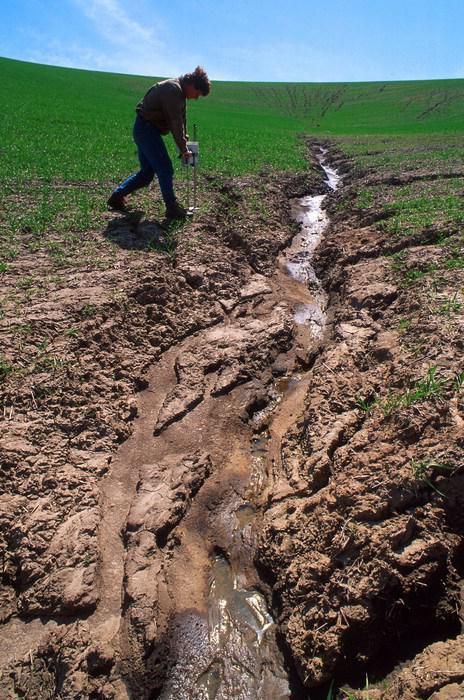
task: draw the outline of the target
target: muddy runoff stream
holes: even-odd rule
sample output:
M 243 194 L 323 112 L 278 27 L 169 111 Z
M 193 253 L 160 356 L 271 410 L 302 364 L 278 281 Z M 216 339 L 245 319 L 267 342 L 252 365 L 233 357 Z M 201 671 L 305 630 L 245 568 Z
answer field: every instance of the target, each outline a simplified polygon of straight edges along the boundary
M 103 492 L 104 524 L 101 533 L 103 598 L 90 621 L 95 639 L 120 649 L 121 697 L 173 700 L 279 700 L 302 697 L 299 682 L 284 656 L 279 633 L 269 606 L 272 590 L 260 579 L 253 562 L 262 513 L 267 503 L 299 488 L 280 468 L 281 440 L 300 415 L 309 380 L 308 368 L 323 334 L 327 300 L 311 266 L 312 255 L 328 223 L 323 194 L 295 200 L 292 204 L 293 215 L 302 227 L 289 248 L 282 252 L 272 279 L 254 273 L 236 305 L 226 308 L 226 320 L 194 335 L 166 353 L 150 374 L 149 387 L 142 395 L 134 433 L 117 453 Z M 327 189 L 336 189 L 339 175 L 324 164 L 325 153 L 321 151 L 320 162 L 325 171 Z

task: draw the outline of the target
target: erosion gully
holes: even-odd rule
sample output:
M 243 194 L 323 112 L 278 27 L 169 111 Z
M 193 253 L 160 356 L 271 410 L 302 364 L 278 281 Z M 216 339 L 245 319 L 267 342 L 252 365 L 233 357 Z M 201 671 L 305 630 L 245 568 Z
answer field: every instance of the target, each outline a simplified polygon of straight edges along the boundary
M 290 371 L 266 384 L 267 400 L 253 412 L 250 420 L 242 421 L 244 407 L 250 404 L 250 382 L 241 383 L 240 374 L 218 389 L 214 365 L 204 368 L 210 347 L 220 348 L 223 356 L 254 338 L 259 342 L 282 317 L 293 324 L 293 358 L 317 345 L 324 331 L 327 300 L 312 266 L 313 253 L 328 223 L 323 194 L 292 201 L 293 217 L 301 224 L 300 231 L 279 258 L 275 275 L 252 290 L 245 309 L 231 309 L 223 323 L 189 338 L 166 353 L 150 374 L 149 387 L 141 396 L 134 433 L 116 455 L 104 486 L 102 500 L 103 522 L 100 537 L 102 563 L 100 579 L 101 601 L 90 621 L 93 638 L 120 650 L 120 697 L 143 698 L 217 700 L 277 700 L 301 697 L 296 677 L 286 660 L 268 602 L 269 590 L 256 571 L 253 560 L 260 517 L 269 500 L 281 498 L 298 486 L 283 478 L 280 467 L 280 447 L 283 436 L 302 412 L 310 371 Z M 337 189 L 339 174 L 325 164 L 325 152 L 321 150 L 320 163 L 326 174 L 327 189 Z M 196 366 L 203 363 L 200 381 Z

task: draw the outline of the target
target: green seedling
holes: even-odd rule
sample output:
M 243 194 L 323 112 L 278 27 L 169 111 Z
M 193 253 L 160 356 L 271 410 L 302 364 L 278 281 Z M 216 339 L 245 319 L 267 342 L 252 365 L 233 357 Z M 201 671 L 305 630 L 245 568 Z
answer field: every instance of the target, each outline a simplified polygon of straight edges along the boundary
M 68 329 L 65 332 L 65 334 L 69 337 L 75 338 L 79 336 L 79 330 L 76 328 L 73 327 Z
M 9 363 L 6 361 L 0 359 L 0 379 L 3 379 L 2 380 L 7 376 L 13 371 L 13 366 Z
M 423 482 L 441 496 L 446 497 L 431 481 L 431 477 L 436 473 L 446 473 L 448 474 L 454 470 L 452 466 L 427 460 L 419 460 L 412 459 L 410 463 L 415 478 Z
M 394 253 L 389 256 L 391 258 L 390 269 L 395 272 L 400 272 L 404 269 L 404 265 L 408 255 L 408 252 L 404 249 L 395 253 Z
M 447 387 L 453 383 L 448 379 L 437 376 L 437 367 L 430 367 L 425 378 L 417 381 L 412 387 L 408 389 L 402 394 L 390 392 L 384 402 L 378 402 L 385 416 L 387 417 L 397 410 L 403 407 L 409 407 L 418 402 L 441 396 Z
M 435 241 L 435 245 L 440 246 L 444 246 L 442 247 L 448 246 L 452 243 L 452 239 L 450 239 L 450 235 L 448 231 L 444 230 L 439 233 Z
M 372 412 L 378 402 L 378 397 L 374 396 L 373 398 L 369 399 L 370 398 L 365 399 L 361 397 L 358 398 L 355 403 L 358 408 L 359 408 L 369 416 Z
M 49 241 L 46 246 L 48 251 L 51 256 L 56 256 L 58 257 L 63 255 L 64 253 L 64 247 L 62 243 L 55 241 Z
M 349 690 L 341 688 L 340 690 L 344 696 L 348 700 L 357 700 L 359 695 Z M 370 700 L 369 689 L 370 686 L 369 683 L 368 675 L 366 674 L 365 688 L 363 689 L 363 700 Z M 367 692 L 367 695 L 364 695 L 365 692 Z
M 400 318 L 397 325 L 399 331 L 406 332 L 411 328 L 412 324 L 412 320 L 407 318 Z
M 367 209 L 373 204 L 374 200 L 374 192 L 371 190 L 362 190 L 358 195 L 356 202 L 357 208 L 361 210 Z
M 4 262 L 0 262 L 0 274 L 5 273 L 10 269 L 10 265 L 8 263 Z
M 147 247 L 147 251 L 156 252 L 164 253 L 169 258 L 171 262 L 174 262 L 176 258 L 177 240 L 177 234 L 185 225 L 185 223 L 178 221 L 172 221 L 167 225 L 163 239 L 150 241 Z
M 25 277 L 18 281 L 17 286 L 18 288 L 26 291 L 27 290 L 31 290 L 34 284 L 34 278 L 30 276 L 25 276 Z
M 94 304 L 90 303 L 86 303 L 82 308 L 82 312 L 85 317 L 90 317 L 88 318 L 95 316 L 95 315 L 97 311 L 97 306 Z
M 40 251 L 42 247 L 41 243 L 40 241 L 32 240 L 27 245 L 27 249 L 30 253 L 34 254 Z
M 50 343 L 50 342 L 49 338 L 45 338 L 44 340 L 40 342 L 37 346 L 39 352 L 45 352 L 48 347 Z
M 19 254 L 19 249 L 17 248 L 13 248 L 9 247 L 11 248 L 1 248 L 0 251 L 0 257 L 4 260 L 9 260 L 9 261 L 13 260 L 17 258 Z
M 403 280 L 403 285 L 407 286 L 429 274 L 435 272 L 437 268 L 436 264 L 430 263 L 422 269 L 418 268 L 412 268 L 407 271 L 404 275 Z
M 48 397 L 53 395 L 56 391 L 56 389 L 52 387 L 44 385 L 39 386 L 34 386 L 33 391 L 34 396 L 36 400 L 42 400 Z
M 408 407 L 414 403 L 428 399 L 442 394 L 449 381 L 445 378 L 437 377 L 437 367 L 430 367 L 425 378 L 425 379 L 417 381 L 413 387 L 404 394 L 403 399 L 404 405 Z
M 392 413 L 401 408 L 403 404 L 403 399 L 402 395 L 389 392 L 385 401 L 379 404 L 384 416 L 389 417 Z
M 444 263 L 443 267 L 448 270 L 463 269 L 464 267 L 464 256 L 460 255 L 456 255 L 455 257 L 449 259 Z
M 61 358 L 49 354 L 45 354 L 36 361 L 35 366 L 38 368 L 55 370 L 56 369 L 65 366 L 67 363 L 67 361 Z
M 457 374 L 454 379 L 453 382 L 453 388 L 456 393 L 457 393 L 461 391 L 464 384 L 464 371 L 462 372 Z
M 32 333 L 33 329 L 32 325 L 28 324 L 17 324 L 12 329 L 15 334 L 22 335 L 28 335 Z
M 462 304 L 457 301 L 457 291 L 453 297 L 445 302 L 439 307 L 438 312 L 441 316 L 442 315 L 449 317 L 453 314 L 460 312 L 462 308 Z
M 327 700 L 334 700 L 333 688 L 334 684 L 334 680 L 333 679 L 330 685 L 326 699 Z

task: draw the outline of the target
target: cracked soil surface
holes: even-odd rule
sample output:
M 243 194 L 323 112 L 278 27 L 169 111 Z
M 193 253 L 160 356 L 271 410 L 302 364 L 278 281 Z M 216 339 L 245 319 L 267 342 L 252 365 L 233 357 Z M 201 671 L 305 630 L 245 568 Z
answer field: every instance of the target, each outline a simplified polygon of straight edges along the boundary
M 388 700 L 464 698 L 462 621 L 464 400 L 462 388 L 463 312 L 441 319 L 429 307 L 464 285 L 463 270 L 440 267 L 450 254 L 431 232 L 395 243 L 376 225 L 378 216 L 337 209 L 339 198 L 357 190 L 372 174 L 352 174 L 350 161 L 330 145 L 329 159 L 344 175 L 340 190 L 325 198 L 331 222 L 314 254 L 313 266 L 327 294 L 327 322 L 319 334 L 313 324 L 294 322 L 298 309 L 311 308 L 317 291 L 311 278 L 299 282 L 287 274 L 290 245 L 299 228 L 292 218 L 291 198 L 328 193 L 315 157 L 320 148 L 313 143 L 314 168 L 308 176 L 272 175 L 208 183 L 209 210 L 178 231 L 175 254 L 137 249 L 138 220 L 108 213 L 106 235 L 114 240 L 114 251 L 96 265 L 69 267 L 57 281 L 47 256 L 20 256 L 3 277 L 2 356 L 14 370 L 1 375 L 2 401 L 0 526 L 2 534 L 0 691 L 3 698 L 124 699 L 144 700 L 326 698 L 330 682 L 352 688 L 352 697 Z M 433 263 L 440 271 L 431 302 L 427 277 L 407 287 L 388 255 L 407 250 L 406 269 Z M 228 616 L 221 619 L 214 602 L 228 599 Z M 255 206 L 256 189 L 266 204 L 266 213 Z M 34 284 L 21 283 L 33 264 Z M 373 680 L 369 691 L 361 690 L 366 674 Z

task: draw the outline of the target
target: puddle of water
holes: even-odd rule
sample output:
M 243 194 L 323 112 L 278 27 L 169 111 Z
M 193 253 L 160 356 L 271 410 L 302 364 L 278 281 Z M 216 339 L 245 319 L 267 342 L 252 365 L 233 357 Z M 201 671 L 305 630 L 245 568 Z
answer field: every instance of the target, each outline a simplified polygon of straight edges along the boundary
M 204 691 L 203 695 L 209 700 L 215 700 L 220 686 L 223 673 L 223 670 L 221 661 L 215 660 L 205 672 L 201 674 L 197 682 L 197 686 L 200 692 Z
M 217 696 L 218 683 L 215 688 L 215 676 L 217 676 L 216 660 L 212 655 L 210 650 L 208 622 L 205 618 L 194 611 L 179 614 L 173 622 L 170 630 L 169 673 L 158 700 L 210 700 L 214 700 Z
M 252 524 L 256 516 L 256 507 L 250 503 L 246 503 L 239 507 L 235 512 L 236 520 L 237 518 L 238 528 L 241 530 Z
M 319 283 L 311 264 L 312 256 L 316 247 L 320 241 L 323 233 L 329 222 L 327 215 L 322 206 L 327 195 L 317 195 L 304 197 L 293 202 L 292 207 L 293 218 L 301 224 L 301 230 L 294 240 L 287 254 L 286 268 L 291 277 L 309 286 L 319 288 Z
M 336 190 L 340 182 L 341 177 L 336 170 L 325 165 L 322 166 L 327 176 L 327 184 L 332 190 Z
M 301 283 L 304 284 L 309 288 L 318 291 L 319 289 L 319 284 L 314 271 L 307 261 L 301 258 L 303 256 L 299 256 L 294 259 L 286 263 L 287 272 L 292 278 Z
M 296 387 L 302 378 L 298 373 L 293 375 L 283 377 L 276 381 L 275 385 L 276 389 L 282 397 Z
M 296 221 L 309 229 L 308 233 L 310 233 L 314 236 L 320 234 L 328 223 L 328 217 L 322 206 L 327 195 L 323 194 L 324 195 L 306 196 L 295 201 L 292 208 L 293 214 Z M 307 235 L 306 242 L 310 245 L 314 241 Z
M 315 250 L 320 241 L 325 230 L 329 223 L 329 219 L 323 205 L 327 195 L 317 195 L 304 197 L 294 201 L 292 205 L 293 218 L 301 224 L 301 230 L 289 250 L 286 262 L 286 267 L 289 275 L 296 280 L 304 284 L 313 291 L 314 299 L 313 304 L 300 304 L 295 310 L 294 319 L 296 324 L 303 325 L 309 325 L 317 338 L 322 335 L 326 319 L 327 297 L 316 275 L 312 265 L 312 258 Z M 324 160 L 327 150 L 321 149 L 320 163 L 326 175 L 326 183 L 330 189 L 336 190 L 341 178 L 336 170 L 325 164 Z
M 265 457 L 268 447 L 269 438 L 269 434 L 265 433 L 264 435 L 256 436 L 253 437 L 251 445 L 251 452 L 252 456 L 261 457 Z
M 317 338 L 322 336 L 326 321 L 326 314 L 320 303 L 315 303 L 311 304 L 302 304 L 295 307 L 294 318 L 296 324 L 310 326 L 313 334 Z
M 242 588 L 229 563 L 224 556 L 219 555 L 214 557 L 212 569 L 212 579 L 209 598 L 209 618 L 210 642 L 215 651 L 215 665 L 206 678 L 202 678 L 203 687 L 214 688 L 214 694 L 207 695 L 208 700 L 228 700 L 232 698 L 242 700 L 283 700 L 291 696 L 282 657 L 275 640 L 275 624 L 268 610 L 264 596 L 254 588 Z M 218 673 L 220 679 L 218 685 L 217 678 Z
M 266 632 L 274 623 L 267 609 L 266 602 L 263 595 L 254 589 L 247 590 L 240 588 L 237 580 L 228 561 L 223 556 L 219 555 L 214 558 L 212 570 L 212 582 L 210 592 L 210 639 L 219 647 L 226 645 L 232 627 L 240 631 L 246 645 L 260 645 Z
M 324 148 L 320 148 L 320 164 L 324 171 L 326 175 L 326 180 L 328 185 L 332 190 L 336 190 L 340 183 L 342 176 L 338 172 L 338 171 L 325 163 L 325 158 L 328 152 L 328 150 Z
M 269 435 L 266 433 L 260 436 L 256 436 L 252 439 L 251 448 L 251 470 L 249 480 L 249 498 L 258 497 L 262 491 L 267 480 L 266 463 L 266 457 L 268 449 Z
M 287 272 L 294 279 L 312 288 L 320 289 L 320 285 L 311 263 L 313 252 L 320 241 L 324 230 L 328 224 L 328 218 L 317 219 L 314 223 L 311 219 L 314 212 L 300 206 L 293 211 L 297 212 L 295 217 L 301 224 L 302 228 L 300 233 L 295 239 L 288 256 L 286 263 Z M 322 195 L 319 199 L 324 199 L 326 195 Z
M 277 405 L 280 400 L 280 396 L 275 392 L 273 387 L 271 386 L 268 392 L 268 401 L 266 405 L 262 409 L 255 412 L 252 417 L 251 423 L 256 431 L 263 429 L 267 423 L 269 418 L 273 413 Z M 253 446 L 252 448 L 252 454 L 253 452 Z

